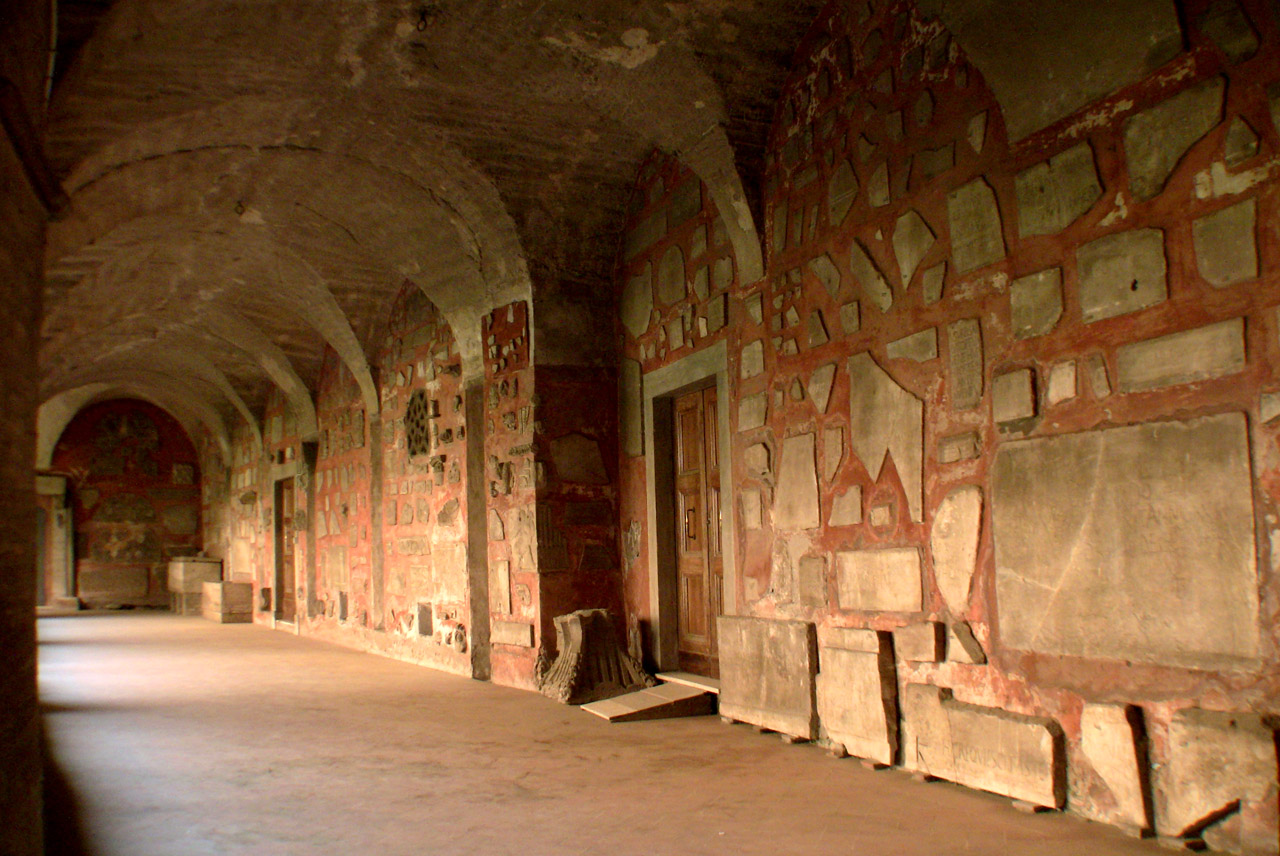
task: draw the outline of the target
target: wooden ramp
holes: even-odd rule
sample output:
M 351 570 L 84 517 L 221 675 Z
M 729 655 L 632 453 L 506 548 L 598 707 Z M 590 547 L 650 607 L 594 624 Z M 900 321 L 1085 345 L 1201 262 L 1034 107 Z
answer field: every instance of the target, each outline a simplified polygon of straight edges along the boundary
M 581 709 L 612 722 L 623 722 L 715 714 L 717 707 L 718 681 L 685 673 L 661 673 L 657 677 L 664 682 L 658 686 L 583 705 Z

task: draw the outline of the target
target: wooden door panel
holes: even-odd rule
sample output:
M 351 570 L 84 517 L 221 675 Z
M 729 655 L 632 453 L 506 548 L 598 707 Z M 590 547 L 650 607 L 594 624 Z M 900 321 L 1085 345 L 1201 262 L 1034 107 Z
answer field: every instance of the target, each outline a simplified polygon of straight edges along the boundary
M 676 399 L 674 427 L 677 556 L 678 642 L 681 668 L 718 677 L 715 619 L 720 613 L 722 601 L 719 469 L 715 392 L 713 388 L 683 395 Z

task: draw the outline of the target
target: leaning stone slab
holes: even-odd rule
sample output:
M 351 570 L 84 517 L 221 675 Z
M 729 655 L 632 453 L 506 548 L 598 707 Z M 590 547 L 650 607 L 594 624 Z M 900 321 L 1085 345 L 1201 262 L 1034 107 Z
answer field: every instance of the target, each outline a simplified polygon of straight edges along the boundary
M 1244 322 L 1241 317 L 1198 328 L 1134 343 L 1121 347 L 1117 353 L 1117 385 L 1121 392 L 1143 391 L 1223 376 L 1241 371 L 1245 368 Z
M 1066 787 L 1064 744 L 1061 727 L 1051 719 L 1017 714 L 997 708 L 984 707 L 955 701 L 950 690 L 919 684 L 907 684 L 903 697 L 903 766 L 908 769 L 1049 808 L 1063 807 Z
M 721 677 L 720 715 L 811 741 L 817 736 L 815 685 L 817 649 L 814 625 L 808 622 L 731 616 L 717 618 Z
M 1170 758 L 1158 782 L 1163 811 L 1157 810 L 1157 831 L 1164 835 L 1180 836 L 1195 833 L 1219 817 L 1238 800 L 1243 817 L 1250 817 L 1263 799 L 1276 800 L 1277 756 L 1274 729 L 1260 715 L 1249 713 L 1231 713 L 1192 708 L 1174 714 L 1169 730 Z M 1271 830 L 1269 849 L 1245 848 L 1245 852 L 1276 853 L 1276 834 Z M 1266 837 L 1266 830 L 1248 830 L 1256 834 L 1248 837 Z
M 1112 799 L 1109 804 L 1099 805 L 1083 801 L 1081 808 L 1084 814 L 1094 819 L 1119 825 L 1138 833 L 1149 830 L 1151 826 L 1147 801 L 1147 759 L 1144 745 L 1145 737 L 1141 709 L 1133 705 L 1085 703 L 1081 716 L 1081 752 L 1106 785 Z
M 838 632 L 822 632 L 819 637 L 820 671 L 816 679 L 817 707 L 822 729 L 832 743 L 841 745 L 849 754 L 885 765 L 894 764 L 898 742 L 897 685 L 890 634 L 868 630 L 839 629 Z

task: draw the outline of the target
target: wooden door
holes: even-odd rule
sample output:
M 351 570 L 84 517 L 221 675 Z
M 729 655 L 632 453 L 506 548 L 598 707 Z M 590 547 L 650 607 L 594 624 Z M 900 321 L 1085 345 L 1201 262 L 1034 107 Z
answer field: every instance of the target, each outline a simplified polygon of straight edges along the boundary
M 275 617 L 282 621 L 291 622 L 295 620 L 296 606 L 296 584 L 294 554 L 294 478 L 289 478 L 276 482 L 275 511 L 276 581 Z
M 719 677 L 716 629 L 716 617 L 721 613 L 723 569 L 720 517 L 719 462 L 716 389 L 712 387 L 680 396 L 675 403 L 675 491 L 679 617 L 678 649 L 680 669 L 711 677 Z

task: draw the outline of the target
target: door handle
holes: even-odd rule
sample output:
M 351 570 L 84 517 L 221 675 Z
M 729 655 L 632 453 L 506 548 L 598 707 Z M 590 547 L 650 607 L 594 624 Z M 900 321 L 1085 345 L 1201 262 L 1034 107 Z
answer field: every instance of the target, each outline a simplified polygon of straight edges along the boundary
M 696 542 L 697 538 L 696 517 L 696 509 L 691 507 L 686 509 L 685 516 L 685 536 L 687 542 Z

